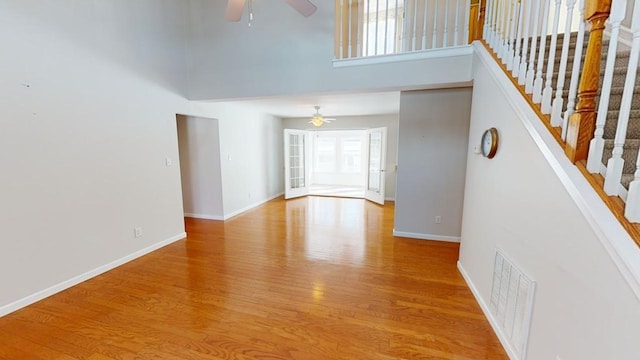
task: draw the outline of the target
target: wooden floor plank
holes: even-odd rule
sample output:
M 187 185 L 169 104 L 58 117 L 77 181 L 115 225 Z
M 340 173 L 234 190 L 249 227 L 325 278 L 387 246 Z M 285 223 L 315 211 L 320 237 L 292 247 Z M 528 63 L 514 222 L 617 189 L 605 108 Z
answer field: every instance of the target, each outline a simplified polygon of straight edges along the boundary
M 392 237 L 394 204 L 382 207 L 360 199 L 310 197 L 292 200 L 277 199 L 225 222 L 186 218 L 187 238 L 0 319 L 0 359 L 186 359 L 508 359 L 456 267 L 459 248 L 457 244 Z

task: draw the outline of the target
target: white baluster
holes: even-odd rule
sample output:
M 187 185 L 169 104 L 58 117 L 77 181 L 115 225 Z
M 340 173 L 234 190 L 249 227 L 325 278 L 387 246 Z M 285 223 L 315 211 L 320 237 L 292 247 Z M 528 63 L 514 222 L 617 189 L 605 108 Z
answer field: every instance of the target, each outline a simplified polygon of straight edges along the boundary
M 571 76 L 568 99 L 567 108 L 562 119 L 562 139 L 566 141 L 567 126 L 569 118 L 575 111 L 580 74 L 580 66 L 583 52 L 584 38 L 584 34 L 586 22 L 583 17 L 584 13 L 585 0 L 580 0 L 578 10 L 580 23 L 577 37 Z
M 482 37 L 488 45 L 490 42 L 492 30 L 491 27 L 491 21 L 494 3 L 494 1 L 492 0 L 487 0 L 486 2 L 486 6 L 485 21 L 483 27 L 483 35 Z
M 454 31 L 454 39 L 453 46 L 457 46 L 458 44 L 458 40 L 459 34 L 458 30 L 459 26 L 459 20 L 458 22 L 459 16 L 459 1 L 461 0 L 456 0 L 455 14 Z
M 378 30 L 380 21 L 379 20 L 379 0 L 376 0 L 376 4 L 375 29 L 375 37 L 374 37 L 376 40 L 374 44 L 374 55 L 378 55 L 378 40 L 377 42 L 378 36 Z M 415 31 L 414 33 L 414 38 L 415 36 Z
M 401 31 L 402 41 L 402 52 L 407 52 L 409 44 L 408 37 L 409 30 L 407 25 L 406 22 L 403 26 L 403 31 Z M 407 11 L 409 4 L 409 0 L 403 0 L 403 18 L 405 18 L 406 20 L 407 15 Z M 369 1 L 367 1 L 367 23 L 368 23 Z
M 508 39 L 505 59 L 503 59 L 503 64 L 504 62 L 508 70 L 512 69 L 514 53 L 515 45 L 516 29 L 518 17 L 518 12 L 520 3 L 519 0 L 513 0 L 512 11 L 510 17 L 510 26 L 508 30 Z
M 427 28 L 428 20 L 427 22 L 428 16 L 428 1 L 424 0 L 424 8 L 423 19 L 422 40 L 422 48 L 423 50 L 427 49 Z
M 625 215 L 630 222 L 640 222 L 640 167 L 637 162 L 640 162 L 640 155 L 636 164 L 636 169 L 633 180 L 630 184 L 627 199 L 625 211 Z M 632 46 L 632 56 L 634 56 L 634 61 L 635 67 L 632 67 L 630 57 L 629 72 L 635 73 L 635 69 L 637 69 L 638 58 L 638 54 L 640 51 L 640 1 L 635 1 L 633 13 L 633 20 L 634 24 L 632 26 L 633 35 Z M 625 92 L 633 93 L 633 87 L 629 88 L 625 87 Z
M 504 45 L 507 40 L 506 39 L 507 34 L 506 30 L 508 21 L 507 16 L 509 10 L 509 6 L 511 2 L 510 0 L 502 0 L 501 3 L 500 12 L 498 18 L 495 20 L 498 21 L 498 25 L 500 30 L 498 33 L 498 38 L 496 42 L 496 53 L 498 54 L 498 58 L 502 59 L 504 56 L 504 49 L 506 48 Z
M 347 50 L 349 58 L 357 57 L 357 51 L 353 51 L 357 48 L 357 44 L 355 47 L 353 43 L 358 41 L 357 34 L 353 37 L 351 31 L 347 30 L 348 31 L 347 38 Z M 358 27 L 357 19 L 358 13 L 357 15 L 357 11 L 355 15 L 356 19 L 354 23 L 353 15 L 354 11 L 353 10 L 353 2 L 358 0 L 347 0 L 348 5 L 347 16 L 348 16 L 347 23 L 348 21 L 347 29 L 352 29 Z
M 490 26 L 491 30 L 490 31 L 490 41 L 489 43 L 493 50 L 494 48 L 495 50 L 495 39 L 497 35 L 497 22 L 496 20 L 500 6 L 500 4 L 499 0 L 493 0 L 492 3 L 492 13 Z
M 369 24 L 369 13 L 370 9 L 369 9 L 371 4 L 368 0 L 367 2 L 367 10 L 364 14 L 366 18 L 364 22 L 365 24 Z M 369 41 L 365 41 L 364 44 L 364 56 L 366 56 L 370 55 L 369 52 Z M 369 27 L 365 25 L 365 29 L 367 33 L 367 39 L 369 36 Z M 405 0 L 405 5 L 408 5 L 406 4 L 407 0 Z
M 545 87 L 543 90 L 541 105 L 541 110 L 543 114 L 549 114 L 551 111 L 552 85 L 552 80 L 555 64 L 555 56 L 557 43 L 557 39 L 560 15 L 560 10 L 561 0 L 555 0 L 555 6 L 554 21 L 548 59 L 547 64 L 547 69 Z M 568 34 L 564 35 L 568 37 Z
M 448 20 L 449 4 L 449 0 L 446 0 L 445 4 L 444 23 L 443 41 L 442 44 L 443 48 L 447 48 L 448 32 Z
M 497 46 L 497 53 L 499 58 L 503 59 L 505 55 L 507 37 L 508 35 L 506 30 L 508 23 L 508 16 L 510 7 L 512 0 L 503 0 L 502 3 L 503 3 L 500 15 L 497 20 L 500 26 L 500 29 Z
M 523 42 L 523 46 L 520 64 L 516 64 L 513 66 L 518 68 L 517 74 L 518 80 L 519 85 L 525 85 L 527 66 L 527 56 L 529 48 L 529 34 L 531 13 L 531 9 L 533 0 L 526 0 L 525 21 L 524 25 Z
M 562 117 L 561 119 L 562 108 L 564 104 L 564 100 L 562 96 L 565 80 L 571 34 L 571 29 L 573 13 L 576 1 L 577 0 L 567 0 L 567 15 L 561 53 L 561 57 L 556 85 L 556 92 L 551 111 L 551 126 L 558 126 L 562 125 Z
M 394 30 L 394 48 L 393 52 L 396 53 L 398 53 L 399 52 L 398 45 L 396 42 L 398 38 L 398 27 L 396 23 L 397 23 L 398 19 L 398 0 L 395 0 L 394 17 L 395 20 L 394 25 L 395 23 Z
M 636 76 L 640 54 L 640 1 L 636 1 L 634 6 L 631 29 L 633 33 L 632 41 L 632 45 L 621 103 L 612 157 L 608 160 L 604 188 L 605 192 L 609 195 L 617 195 L 620 184 L 624 161 L 621 156 L 622 156 L 633 97 Z M 633 187 L 633 195 L 629 190 L 628 201 L 633 197 L 633 202 L 640 200 L 638 175 L 635 175 L 632 183 L 635 183 Z M 631 207 L 640 206 L 640 204 L 636 204 Z
M 432 42 L 432 48 L 436 48 L 437 46 L 437 28 L 438 8 L 438 4 L 439 0 L 435 0 L 434 3 L 434 13 Z
M 388 40 L 389 17 L 389 3 L 388 5 L 389 0 L 385 0 L 385 4 L 384 15 L 385 19 L 384 21 L 385 25 L 384 36 L 384 47 L 383 54 L 387 54 Z
M 491 26 L 492 30 L 490 36 L 491 36 L 490 41 L 490 46 L 495 52 L 497 47 L 496 47 L 499 30 L 499 27 L 497 19 L 499 15 L 502 4 L 502 1 L 498 0 L 494 0 L 492 8 L 492 17 Z
M 512 72 L 512 76 L 517 77 L 519 70 L 521 54 L 521 43 L 525 41 L 523 41 L 522 37 L 524 18 L 523 4 L 521 3 L 526 0 L 520 0 L 518 3 L 518 13 L 519 11 L 518 21 L 516 25 L 517 29 L 517 33 L 515 39 L 514 51 L 514 55 L 512 59 L 512 63 L 510 64 Z M 509 68 L 509 64 L 507 67 Z
M 533 94 L 533 83 L 535 75 L 535 58 L 537 47 L 538 29 L 540 18 L 541 3 L 537 0 L 532 0 L 532 2 L 535 1 L 535 8 L 534 25 L 532 35 L 532 45 L 531 45 L 529 61 L 528 65 L 528 69 L 526 73 L 525 86 L 525 92 L 529 94 Z
M 496 17 L 496 24 L 498 31 L 495 42 L 495 50 L 499 58 L 502 58 L 502 45 L 504 42 L 504 31 L 505 23 L 507 22 L 505 14 L 506 14 L 507 6 L 509 2 L 505 0 L 500 0 L 500 6 L 498 10 L 498 17 Z
M 470 0 L 465 0 L 465 13 L 464 28 L 465 28 L 463 41 L 460 43 L 465 44 L 467 40 L 468 42 L 469 34 L 469 28 L 470 20 L 469 22 L 470 12 Z M 485 22 L 486 24 L 487 16 L 486 18 L 487 14 L 485 11 Z M 479 11 L 478 14 L 479 16 Z
M 590 141 L 589 152 L 587 162 L 587 168 L 590 173 L 599 173 L 602 163 L 602 159 L 605 142 L 603 138 L 609 104 L 614 72 L 620 28 L 622 22 L 626 14 L 626 0 L 613 2 L 609 20 L 611 27 L 611 36 L 608 49 L 604 78 L 602 86 L 596 122 L 596 129 L 594 134 L 594 138 Z
M 544 64 L 546 47 L 547 29 L 550 8 L 550 4 L 551 0 L 540 0 L 544 2 L 544 8 L 542 21 L 541 25 L 540 36 L 540 48 L 538 56 L 536 74 L 534 82 L 533 91 L 533 103 L 540 103 L 542 98 L 543 77 L 542 73 Z
M 415 51 L 417 48 L 417 41 L 418 25 L 417 21 L 418 17 L 418 0 L 414 0 L 413 3 L 413 8 L 411 12 L 412 18 L 412 43 L 411 41 L 412 46 L 411 51 Z M 377 32 L 376 34 L 376 40 L 377 38 Z

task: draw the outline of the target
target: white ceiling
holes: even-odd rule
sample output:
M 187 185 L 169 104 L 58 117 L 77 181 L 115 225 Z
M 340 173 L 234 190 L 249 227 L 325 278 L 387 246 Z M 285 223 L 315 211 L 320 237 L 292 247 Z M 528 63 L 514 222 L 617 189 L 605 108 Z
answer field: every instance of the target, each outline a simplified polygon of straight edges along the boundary
M 349 94 L 337 94 L 311 95 L 265 98 L 259 99 L 231 101 L 232 103 L 240 104 L 244 107 L 248 107 L 261 112 L 284 118 L 291 118 L 310 117 L 315 111 L 314 106 L 320 106 L 320 113 L 328 117 L 391 114 L 399 113 L 400 94 L 399 90 L 392 92 L 385 92 Z

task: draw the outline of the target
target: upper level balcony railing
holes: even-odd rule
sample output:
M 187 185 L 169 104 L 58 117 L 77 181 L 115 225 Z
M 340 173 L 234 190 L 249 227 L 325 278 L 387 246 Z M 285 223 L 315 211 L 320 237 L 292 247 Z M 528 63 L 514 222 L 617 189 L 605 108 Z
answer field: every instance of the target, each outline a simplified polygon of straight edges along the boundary
M 335 18 L 336 29 L 335 36 L 335 59 L 342 59 L 403 53 L 466 45 L 469 41 L 469 18 L 471 6 L 470 0 L 335 0 L 336 13 Z

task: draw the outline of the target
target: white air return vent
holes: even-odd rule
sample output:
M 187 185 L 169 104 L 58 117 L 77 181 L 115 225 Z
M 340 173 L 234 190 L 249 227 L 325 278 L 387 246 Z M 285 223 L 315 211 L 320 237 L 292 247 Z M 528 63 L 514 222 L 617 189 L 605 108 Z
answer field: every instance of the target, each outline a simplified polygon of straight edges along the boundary
M 511 348 L 520 360 L 525 360 L 527 342 L 530 325 L 535 287 L 535 283 L 510 262 L 500 250 L 496 250 L 490 306 L 491 311 L 502 333 L 502 337 L 508 341 Z

